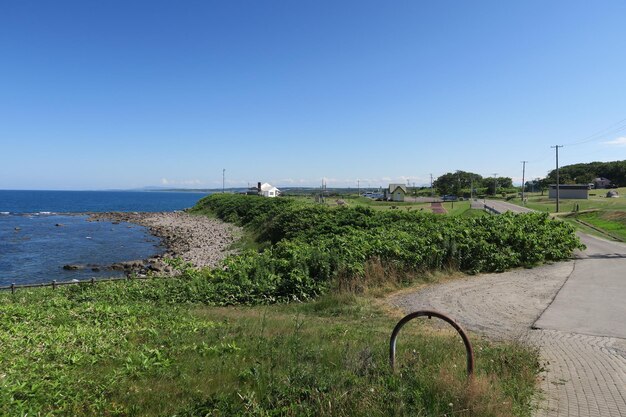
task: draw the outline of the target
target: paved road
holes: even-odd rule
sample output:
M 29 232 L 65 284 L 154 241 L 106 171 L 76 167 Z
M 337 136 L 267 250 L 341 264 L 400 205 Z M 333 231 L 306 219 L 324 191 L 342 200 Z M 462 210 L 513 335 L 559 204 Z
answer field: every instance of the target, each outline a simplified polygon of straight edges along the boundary
M 587 246 L 587 250 L 578 254 L 574 270 L 551 304 L 533 326 L 540 329 L 550 329 L 597 336 L 606 336 L 626 339 L 626 244 L 611 242 L 584 234 L 579 234 L 583 243 Z
M 529 212 L 533 211 L 531 209 L 513 204 L 502 201 L 496 200 L 484 200 L 485 205 L 491 208 L 499 213 L 504 213 L 502 212 L 510 211 L 518 213 Z
M 509 338 L 526 341 L 538 347 L 546 371 L 541 376 L 542 397 L 537 399 L 537 417 L 583 417 L 590 416 L 626 417 L 626 245 L 579 233 L 580 238 L 588 249 L 577 253 L 574 260 L 529 270 L 518 270 L 496 275 L 491 274 L 429 287 L 424 291 L 392 300 L 393 304 L 408 311 L 419 308 L 430 307 L 450 313 L 468 328 L 496 339 Z M 486 204 L 500 212 L 511 210 L 518 212 L 531 210 L 504 202 L 487 200 Z

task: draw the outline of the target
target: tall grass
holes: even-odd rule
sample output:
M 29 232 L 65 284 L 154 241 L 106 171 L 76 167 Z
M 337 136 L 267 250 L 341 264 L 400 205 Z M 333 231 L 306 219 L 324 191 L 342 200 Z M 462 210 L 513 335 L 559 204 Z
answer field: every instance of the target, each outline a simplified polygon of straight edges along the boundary
M 536 352 L 520 346 L 490 343 L 474 338 L 477 355 L 476 379 L 468 383 L 464 374 L 465 354 L 458 335 L 426 329 L 423 323 L 405 327 L 398 343 L 398 371 L 392 373 L 387 360 L 389 335 L 397 319 L 388 316 L 370 299 L 347 294 L 325 296 L 312 303 L 251 307 L 209 307 L 198 304 L 181 305 L 167 300 L 167 294 L 155 300 L 152 281 L 122 281 L 90 287 L 79 285 L 55 290 L 45 289 L 0 294 L 0 344 L 0 415 L 102 416 L 338 416 L 441 415 L 452 412 L 466 416 L 496 416 L 529 415 L 536 368 Z

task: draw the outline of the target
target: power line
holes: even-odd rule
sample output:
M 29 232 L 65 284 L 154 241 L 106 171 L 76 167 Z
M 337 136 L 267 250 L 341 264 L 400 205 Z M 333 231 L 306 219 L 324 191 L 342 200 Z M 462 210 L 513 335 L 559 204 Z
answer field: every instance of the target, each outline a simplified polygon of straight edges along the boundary
M 601 139 L 611 134 L 615 134 L 626 130 L 626 118 L 621 120 L 584 138 L 581 139 L 581 140 L 563 145 L 568 147 L 575 146 L 591 142 L 597 140 Z

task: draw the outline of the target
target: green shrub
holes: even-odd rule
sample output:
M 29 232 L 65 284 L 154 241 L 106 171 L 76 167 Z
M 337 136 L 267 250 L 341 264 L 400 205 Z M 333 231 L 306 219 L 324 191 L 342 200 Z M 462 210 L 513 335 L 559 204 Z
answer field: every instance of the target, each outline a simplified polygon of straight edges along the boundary
M 228 258 L 222 268 L 194 279 L 204 283 L 193 284 L 198 290 L 181 296 L 211 304 L 244 304 L 310 299 L 326 292 L 338 276 L 356 281 L 365 279 L 365 267 L 368 261 L 375 260 L 387 268 L 409 272 L 421 272 L 451 268 L 470 273 L 497 272 L 512 268 L 565 259 L 571 256 L 573 250 L 582 247 L 570 224 L 552 220 L 544 213 L 512 214 L 474 218 L 449 217 L 420 212 L 398 211 L 379 211 L 360 206 L 331 208 L 320 205 L 303 204 L 291 199 L 271 199 L 248 196 L 218 194 L 203 198 L 192 211 L 199 213 L 213 213 L 223 220 L 235 222 L 251 230 L 259 241 L 269 243 L 269 247 L 260 253 L 249 251 Z

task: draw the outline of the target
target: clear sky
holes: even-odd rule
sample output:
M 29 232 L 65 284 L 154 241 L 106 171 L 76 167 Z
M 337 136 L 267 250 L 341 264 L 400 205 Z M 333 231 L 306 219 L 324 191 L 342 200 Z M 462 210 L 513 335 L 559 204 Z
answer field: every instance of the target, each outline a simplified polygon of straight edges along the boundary
M 555 166 L 553 145 L 580 143 L 560 149 L 560 164 L 626 159 L 626 2 L 621 1 L 324 1 L 318 0 L 250 1 L 44 1 L 1 0 L 0 5 L 0 189 L 101 189 L 152 186 L 221 187 L 222 169 L 226 169 L 226 186 L 243 186 L 265 180 L 279 186 L 318 185 L 325 176 L 329 186 L 385 186 L 389 181 L 422 184 L 448 171 L 465 170 L 488 176 L 497 173 L 521 182 L 522 160 L 528 160 L 526 178 L 542 177 Z

